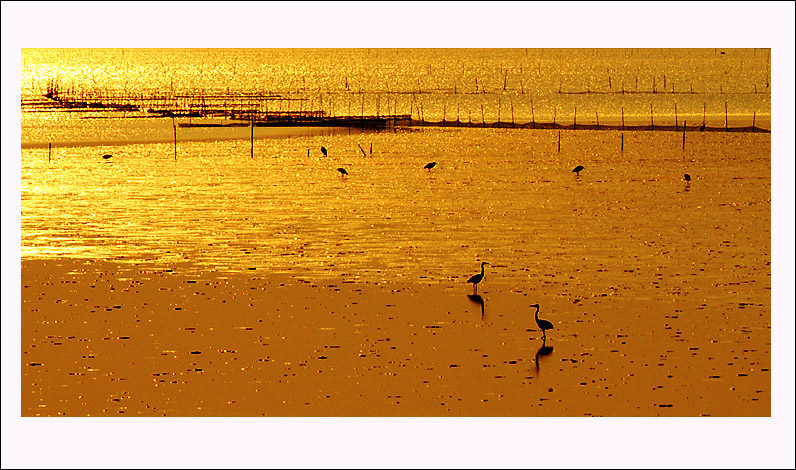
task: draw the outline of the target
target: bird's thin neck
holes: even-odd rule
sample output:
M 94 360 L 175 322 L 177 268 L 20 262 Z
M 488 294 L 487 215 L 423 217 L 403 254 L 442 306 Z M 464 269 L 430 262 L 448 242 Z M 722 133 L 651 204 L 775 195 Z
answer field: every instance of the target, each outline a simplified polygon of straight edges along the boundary
M 538 314 L 540 309 L 539 307 L 535 307 L 536 309 L 535 316 L 535 318 L 538 322 Z

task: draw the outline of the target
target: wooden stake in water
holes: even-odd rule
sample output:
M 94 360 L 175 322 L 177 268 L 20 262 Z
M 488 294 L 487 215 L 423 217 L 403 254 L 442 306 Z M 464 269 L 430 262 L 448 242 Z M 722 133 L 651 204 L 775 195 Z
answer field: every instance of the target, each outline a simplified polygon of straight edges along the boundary
M 752 128 L 752 132 L 755 132 L 755 124 L 756 116 L 756 112 L 757 111 L 753 112 L 753 119 Z
M 558 151 L 560 154 L 561 142 L 561 132 L 559 129 L 558 136 Z
M 254 156 L 253 138 L 254 132 L 254 121 L 253 116 L 250 123 L 251 127 L 251 158 L 255 157 Z
M 725 101 L 725 132 L 728 132 L 728 108 L 727 101 Z
M 654 130 L 654 119 L 653 106 L 651 102 L 650 104 L 651 122 L 651 129 Z
M 597 129 L 598 131 L 600 127 L 599 120 L 599 116 L 597 111 L 595 111 L 596 121 Z
M 675 124 L 676 130 L 678 127 L 678 120 L 677 105 L 675 101 L 674 105 L 675 117 Z
M 622 105 L 621 110 L 622 128 L 623 132 L 625 129 L 624 116 L 623 107 Z
M 577 123 L 577 108 L 575 105 L 574 110 L 573 127 L 573 129 L 576 129 Z
M 624 145 L 624 135 L 622 132 L 621 137 L 621 146 L 620 148 L 623 153 Z
M 177 140 L 176 125 L 175 120 L 173 115 L 172 114 L 172 119 L 174 138 L 174 156 L 175 162 L 177 159 Z
M 483 104 L 481 104 L 482 123 L 482 127 L 486 127 L 485 126 L 484 109 Z
M 515 126 L 514 114 L 513 107 L 513 101 L 511 104 L 511 108 L 512 124 L 512 128 L 516 127 Z
M 48 154 L 48 162 L 51 162 L 51 153 L 52 145 L 50 142 L 48 145 L 49 149 Z
M 686 121 L 684 121 L 683 133 L 682 140 L 682 150 L 686 149 L 685 148 L 686 130 Z

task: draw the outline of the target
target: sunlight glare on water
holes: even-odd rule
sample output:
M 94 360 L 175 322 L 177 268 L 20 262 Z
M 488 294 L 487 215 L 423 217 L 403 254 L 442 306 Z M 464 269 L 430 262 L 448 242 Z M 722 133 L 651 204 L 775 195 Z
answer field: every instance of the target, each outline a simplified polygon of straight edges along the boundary
M 175 162 L 171 144 L 64 148 L 48 163 L 46 149 L 23 150 L 22 200 L 23 258 L 60 255 L 133 261 L 194 262 L 205 269 L 239 271 L 254 269 L 319 277 L 362 279 L 368 281 L 459 282 L 484 260 L 491 261 L 489 281 L 517 285 L 542 279 L 563 296 L 571 288 L 596 294 L 631 289 L 639 270 L 670 263 L 715 263 L 702 247 L 715 245 L 723 230 L 759 243 L 762 257 L 769 233 L 733 216 L 730 207 L 769 210 L 770 191 L 767 135 L 759 134 L 760 155 L 747 155 L 738 135 L 717 133 L 694 134 L 690 149 L 684 155 L 676 133 L 626 133 L 625 153 L 618 149 L 618 132 L 566 131 L 561 153 L 556 152 L 557 131 L 427 128 L 421 131 L 257 140 L 253 159 L 247 141 L 181 142 Z M 606 285 L 600 280 L 602 271 L 627 280 L 623 285 Z M 731 226 L 712 226 L 710 216 L 730 214 Z M 686 184 L 681 177 L 686 170 L 695 173 L 696 181 Z M 570 171 L 578 163 L 586 167 L 579 177 Z M 367 149 L 373 143 L 373 154 L 363 155 L 357 144 Z M 431 160 L 438 163 L 431 171 L 422 168 Z M 334 171 L 339 166 L 348 169 L 348 177 Z M 99 157 L 107 152 L 114 155 L 110 162 Z M 328 157 L 321 155 L 320 146 L 330 149 Z

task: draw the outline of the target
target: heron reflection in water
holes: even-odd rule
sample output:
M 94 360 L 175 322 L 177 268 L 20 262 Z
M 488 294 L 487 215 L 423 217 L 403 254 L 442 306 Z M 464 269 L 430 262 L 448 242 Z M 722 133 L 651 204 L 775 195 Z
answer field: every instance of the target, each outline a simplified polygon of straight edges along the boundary
M 480 295 L 476 294 L 468 294 L 467 297 L 473 302 L 480 305 L 481 309 L 481 315 L 482 319 L 484 318 L 485 314 L 485 307 L 484 300 Z
M 550 355 L 553 351 L 553 346 L 546 346 L 546 339 L 543 338 L 543 342 L 541 346 L 537 351 L 535 358 L 536 371 L 539 373 L 539 356 L 545 356 Z

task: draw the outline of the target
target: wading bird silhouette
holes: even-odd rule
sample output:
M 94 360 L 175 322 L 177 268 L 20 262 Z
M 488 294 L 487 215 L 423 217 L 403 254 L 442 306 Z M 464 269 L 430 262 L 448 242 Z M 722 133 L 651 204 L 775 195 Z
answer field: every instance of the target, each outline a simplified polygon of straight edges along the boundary
M 571 171 L 574 172 L 579 176 L 579 172 L 585 169 L 584 168 L 582 165 L 578 165 Z
M 543 334 L 543 340 L 546 339 L 546 330 L 552 329 L 554 328 L 552 323 L 546 320 L 537 318 L 540 308 L 539 304 L 534 304 L 530 306 L 536 308 L 535 316 L 535 320 L 538 327 L 542 330 Z
M 337 168 L 337 171 L 341 173 L 342 176 L 348 175 L 348 173 L 345 169 L 341 167 L 342 168 Z
M 324 156 L 327 156 L 328 155 L 327 150 L 325 147 L 321 146 L 321 152 L 322 152 Z
M 477 294 L 477 284 L 481 282 L 483 279 L 485 274 L 484 271 L 484 266 L 488 264 L 490 264 L 486 262 L 482 262 L 481 265 L 481 272 L 472 276 L 468 279 L 467 283 L 473 283 L 474 287 L 474 294 Z
M 424 169 L 428 169 L 429 170 L 436 166 L 437 163 L 435 162 L 429 162 L 431 163 L 427 163 L 424 167 Z
M 103 159 L 107 160 L 113 157 L 111 156 L 113 155 L 108 154 L 102 156 Z
M 691 181 L 691 177 L 690 174 L 686 174 L 688 173 L 684 174 L 684 178 L 686 182 L 690 182 Z

